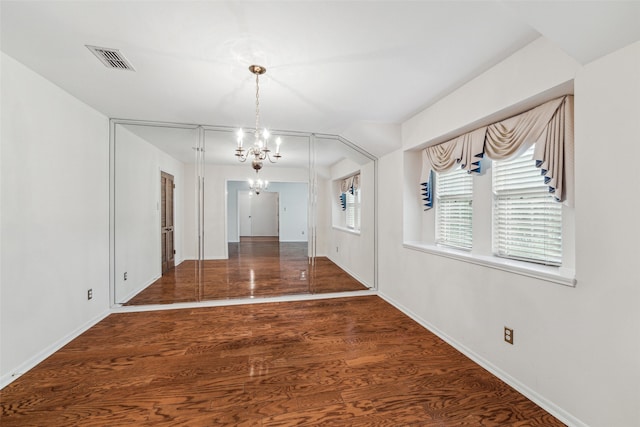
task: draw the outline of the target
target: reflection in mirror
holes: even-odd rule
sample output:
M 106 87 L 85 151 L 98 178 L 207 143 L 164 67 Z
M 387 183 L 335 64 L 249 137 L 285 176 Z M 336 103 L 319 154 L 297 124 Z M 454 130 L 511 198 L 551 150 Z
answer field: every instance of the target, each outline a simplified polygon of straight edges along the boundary
M 193 162 L 194 148 L 197 144 L 198 129 L 116 124 L 114 131 L 114 205 L 112 209 L 114 216 L 114 302 L 121 304 L 126 303 L 160 278 L 165 273 L 186 259 L 194 259 L 191 245 L 185 244 L 186 239 L 193 239 L 196 231 L 193 224 L 185 220 L 183 207 L 193 203 L 193 191 L 185 191 L 188 186 L 186 164 Z
M 337 138 L 327 137 L 317 137 L 316 142 L 315 166 L 317 186 L 317 230 L 316 257 L 323 255 L 361 283 L 367 288 L 374 288 L 376 280 L 375 215 L 375 185 L 376 163 L 371 156 L 361 152 Z
M 274 135 L 282 138 L 282 157 L 276 165 L 266 161 L 257 175 L 249 161 L 241 164 L 234 155 L 235 144 L 233 129 L 198 126 L 164 125 L 122 121 L 115 124 L 112 144 L 114 197 L 112 211 L 114 223 L 113 282 L 113 302 L 124 305 L 164 304 L 236 298 L 260 298 L 287 295 L 353 291 L 375 288 L 375 159 L 337 137 L 284 132 Z M 259 179 L 270 184 L 257 193 L 248 183 Z

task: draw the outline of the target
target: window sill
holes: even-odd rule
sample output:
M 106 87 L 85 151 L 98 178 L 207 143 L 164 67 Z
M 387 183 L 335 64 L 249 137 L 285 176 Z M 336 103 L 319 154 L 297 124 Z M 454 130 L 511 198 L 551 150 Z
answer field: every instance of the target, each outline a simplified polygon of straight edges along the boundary
M 356 230 L 344 227 L 338 226 L 332 226 L 333 229 L 336 230 L 351 234 L 355 235 L 360 236 L 360 230 Z
M 404 242 L 403 247 L 439 256 L 445 257 L 521 275 L 535 278 L 572 287 L 576 287 L 575 271 L 560 267 L 547 266 L 490 256 L 474 254 L 460 250 L 449 248 L 418 242 Z

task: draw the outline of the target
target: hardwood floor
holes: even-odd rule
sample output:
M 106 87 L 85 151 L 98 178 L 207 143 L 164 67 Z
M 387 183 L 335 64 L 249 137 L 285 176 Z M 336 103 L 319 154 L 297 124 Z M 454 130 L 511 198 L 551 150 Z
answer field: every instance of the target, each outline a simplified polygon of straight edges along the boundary
M 241 243 L 229 243 L 229 259 L 203 261 L 201 271 L 198 270 L 198 263 L 194 261 L 184 261 L 130 300 L 124 305 L 170 304 L 168 303 L 238 298 L 255 298 L 287 295 L 329 293 L 369 289 L 325 257 L 317 257 L 315 266 L 310 266 L 308 260 L 307 243 L 281 243 L 271 238 L 242 239 Z
M 318 426 L 562 426 L 559 421 L 377 296 L 133 313 L 113 314 L 5 388 L 0 397 L 2 427 L 25 426 Z

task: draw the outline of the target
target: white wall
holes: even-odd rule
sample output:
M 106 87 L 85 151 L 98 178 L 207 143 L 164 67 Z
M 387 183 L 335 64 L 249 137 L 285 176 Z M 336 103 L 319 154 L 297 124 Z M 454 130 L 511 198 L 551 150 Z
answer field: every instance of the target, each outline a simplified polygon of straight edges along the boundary
M 374 194 L 375 176 L 374 161 L 361 165 L 348 159 L 344 159 L 336 164 L 331 169 L 331 179 L 325 182 L 323 194 L 327 201 L 325 208 L 329 213 L 322 216 L 331 218 L 331 226 L 328 230 L 328 236 L 325 242 L 326 247 L 325 252 L 329 259 L 368 287 L 374 287 L 375 268 L 374 245 L 375 237 Z M 343 222 L 338 217 L 344 214 L 339 205 L 338 192 L 336 181 L 358 172 L 360 172 L 361 188 L 361 227 L 359 232 L 354 232 L 340 226 Z
M 270 182 L 269 186 L 267 191 L 279 193 L 279 235 L 280 241 L 287 242 L 307 242 L 308 218 L 307 214 L 308 206 L 308 184 L 300 182 Z M 247 180 L 243 181 L 229 181 L 227 185 L 227 226 L 228 224 L 227 236 L 229 242 L 239 242 L 238 229 L 238 191 L 245 191 L 249 190 Z
M 239 242 L 238 203 L 238 192 L 247 190 L 248 186 L 247 181 L 228 181 L 227 186 L 227 236 L 228 242 Z
M 307 183 L 274 182 L 269 185 L 268 192 L 279 192 L 279 238 L 281 242 L 306 242 L 308 231 L 308 187 Z
M 183 219 L 184 165 L 127 129 L 123 126 L 116 126 L 115 154 L 115 300 L 118 304 L 126 302 L 161 276 L 161 255 L 160 208 L 161 198 L 160 179 L 161 171 L 174 175 L 174 230 L 175 264 L 182 262 Z M 128 280 L 123 280 L 126 271 Z
M 539 39 L 402 125 L 404 149 L 411 149 L 427 141 L 442 140 L 461 129 L 575 78 L 576 176 L 576 272 L 578 283 L 574 288 L 418 251 L 403 247 L 403 222 L 415 225 L 417 215 L 403 210 L 419 209 L 405 193 L 414 191 L 416 181 L 408 183 L 404 168 L 417 169 L 401 149 L 380 159 L 379 273 L 380 294 L 571 425 L 610 426 L 640 426 L 638 403 L 640 376 L 640 290 L 637 277 L 637 250 L 634 245 L 640 237 L 640 224 L 636 219 L 640 204 L 637 194 L 634 166 L 620 157 L 632 159 L 639 154 L 640 78 L 640 42 L 583 67 L 544 39 Z M 515 346 L 508 345 L 501 340 L 504 325 L 515 329 Z M 611 212 L 607 200 L 614 200 L 621 205 Z M 396 183 L 403 183 L 401 194 Z
M 640 157 L 640 41 L 630 46 L 585 66 L 576 78 L 576 161 L 576 254 L 578 285 L 570 300 L 559 301 L 559 322 L 566 325 L 564 332 L 572 334 L 571 342 L 564 343 L 558 330 L 556 334 L 557 349 L 571 360 L 561 371 L 560 380 L 567 380 L 556 393 L 560 400 L 563 392 L 570 393 L 568 405 L 591 425 L 640 426 L 640 286 L 637 243 L 640 239 L 638 176 L 634 171 L 633 159 Z
M 2 216 L 1 220 L 0 335 L 0 386 L 7 384 L 15 374 L 24 372 L 79 333 L 107 314 L 109 307 L 109 248 L 108 119 L 3 53 L 1 59 L 2 125 L 1 194 Z M 86 299 L 88 288 L 93 288 L 93 300 Z

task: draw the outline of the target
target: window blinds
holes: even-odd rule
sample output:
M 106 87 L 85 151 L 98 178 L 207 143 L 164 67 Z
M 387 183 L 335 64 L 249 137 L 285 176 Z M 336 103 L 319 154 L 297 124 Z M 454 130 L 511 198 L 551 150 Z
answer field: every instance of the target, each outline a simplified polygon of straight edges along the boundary
M 458 169 L 448 173 L 438 174 L 436 180 L 436 196 L 438 200 L 436 207 L 436 244 L 468 250 L 472 249 L 472 211 L 473 183 L 472 176 L 463 169 Z
M 347 205 L 346 210 L 346 226 L 351 229 L 360 230 L 360 202 L 359 198 L 360 194 L 360 190 L 356 190 L 354 195 L 349 192 L 346 195 L 346 201 Z
M 498 256 L 535 262 L 550 265 L 561 265 L 562 259 L 562 204 L 555 202 L 553 194 L 549 192 L 548 186 L 532 158 L 535 147 L 532 146 L 521 156 L 502 161 L 493 161 L 493 192 L 494 196 L 493 211 L 493 253 Z

